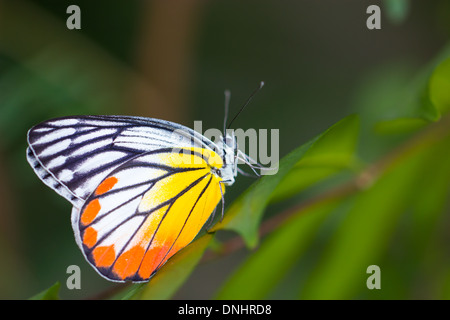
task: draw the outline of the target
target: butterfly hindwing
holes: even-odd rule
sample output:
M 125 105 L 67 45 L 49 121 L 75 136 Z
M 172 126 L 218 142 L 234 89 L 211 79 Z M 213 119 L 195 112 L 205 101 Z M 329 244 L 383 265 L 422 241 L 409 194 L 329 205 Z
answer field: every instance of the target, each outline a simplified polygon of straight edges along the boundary
M 176 146 L 209 148 L 214 145 L 208 140 L 189 128 L 170 122 L 162 120 L 137 117 L 119 116 L 80 116 L 54 119 L 41 123 L 29 130 L 27 156 L 28 161 L 42 181 L 79 208 L 92 192 L 109 173 L 122 164 L 144 153 L 163 148 L 172 148 Z M 175 135 L 175 129 L 180 129 Z
M 100 274 L 110 280 L 117 281 L 146 281 L 174 254 L 192 241 L 201 229 L 220 200 L 224 189 L 220 184 L 221 179 L 211 171 L 221 167 L 221 159 L 214 152 L 200 148 L 185 149 L 183 153 L 176 152 L 172 149 L 164 148 L 145 153 L 126 162 L 111 171 L 98 185 L 79 210 L 75 209 L 72 214 L 72 221 L 77 242 L 87 259 Z

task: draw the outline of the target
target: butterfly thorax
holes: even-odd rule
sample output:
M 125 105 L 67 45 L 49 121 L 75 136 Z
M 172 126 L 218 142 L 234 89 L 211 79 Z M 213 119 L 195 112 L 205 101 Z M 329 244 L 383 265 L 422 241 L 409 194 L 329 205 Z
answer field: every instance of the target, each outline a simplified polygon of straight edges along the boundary
M 217 145 L 217 151 L 222 158 L 223 164 L 222 168 L 218 169 L 218 174 L 221 178 L 223 183 L 228 186 L 231 186 L 234 182 L 237 175 L 237 157 L 238 147 L 236 139 L 234 135 L 227 134 L 225 138 L 220 136 L 220 141 Z

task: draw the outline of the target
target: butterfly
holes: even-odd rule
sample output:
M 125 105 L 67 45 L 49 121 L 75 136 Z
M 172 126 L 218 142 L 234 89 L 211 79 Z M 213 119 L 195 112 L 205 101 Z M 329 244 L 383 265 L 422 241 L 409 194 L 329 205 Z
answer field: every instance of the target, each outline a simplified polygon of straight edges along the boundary
M 212 216 L 212 220 L 217 206 L 222 199 L 222 218 L 223 214 L 225 187 L 233 184 L 238 172 L 245 173 L 237 167 L 239 159 L 253 167 L 250 158 L 238 149 L 237 140 L 233 133 L 224 135 L 216 143 L 186 126 L 164 120 L 130 116 L 70 116 L 48 120 L 33 127 L 28 132 L 27 160 L 41 181 L 72 203 L 71 222 L 77 244 L 88 262 L 102 277 L 115 282 L 144 282 L 149 280 L 167 260 L 192 241 Z M 225 104 L 227 113 L 229 96 Z

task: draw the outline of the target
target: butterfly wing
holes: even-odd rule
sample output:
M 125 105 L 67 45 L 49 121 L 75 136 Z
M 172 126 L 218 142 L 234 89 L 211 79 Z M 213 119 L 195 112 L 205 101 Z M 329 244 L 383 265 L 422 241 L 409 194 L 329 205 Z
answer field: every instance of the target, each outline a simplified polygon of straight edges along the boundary
M 42 123 L 29 130 L 27 156 L 28 161 L 42 181 L 68 200 L 76 207 L 80 208 L 91 193 L 110 172 L 122 164 L 144 153 L 163 148 L 186 147 L 199 147 L 213 150 L 214 146 L 212 142 L 193 130 L 178 124 L 162 120 L 138 117 L 120 116 L 75 116 L 50 120 Z
M 192 241 L 201 229 L 221 199 L 221 178 L 213 173 L 213 169 L 221 169 L 222 159 L 212 151 L 200 148 L 190 148 L 181 153 L 168 149 L 160 149 L 143 154 L 128 161 L 110 172 L 87 199 L 81 209 L 74 208 L 72 214 L 72 222 L 78 244 L 89 262 L 102 276 L 110 280 L 122 282 L 128 280 L 138 282 L 147 280 L 173 255 Z

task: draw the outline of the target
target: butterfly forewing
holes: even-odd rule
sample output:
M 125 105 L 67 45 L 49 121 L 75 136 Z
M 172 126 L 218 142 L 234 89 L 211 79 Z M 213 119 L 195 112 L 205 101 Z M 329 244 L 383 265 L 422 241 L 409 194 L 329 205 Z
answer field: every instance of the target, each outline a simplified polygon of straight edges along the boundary
M 32 128 L 28 133 L 28 140 L 27 159 L 34 170 L 41 180 L 71 202 L 75 207 L 80 207 L 92 192 L 109 173 L 120 165 L 141 154 L 163 148 L 186 147 L 198 147 L 212 149 L 213 143 L 192 130 L 180 125 L 161 120 L 137 117 L 115 116 L 80 116 L 55 119 L 44 122 Z

